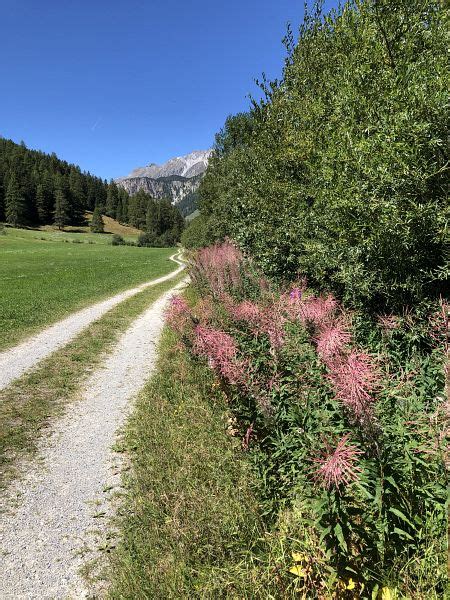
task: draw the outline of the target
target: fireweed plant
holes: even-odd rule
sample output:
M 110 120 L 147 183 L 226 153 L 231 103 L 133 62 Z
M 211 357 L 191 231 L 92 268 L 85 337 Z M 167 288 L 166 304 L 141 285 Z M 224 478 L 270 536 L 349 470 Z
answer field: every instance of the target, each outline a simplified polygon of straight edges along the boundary
M 168 323 L 192 353 L 192 360 L 206 360 L 225 394 L 236 426 L 234 433 L 242 437 L 242 450 L 248 452 L 261 479 L 261 510 L 269 530 L 278 530 L 289 512 L 288 526 L 283 525 L 283 546 L 301 560 L 295 567 L 280 558 L 274 568 L 281 590 L 294 589 L 315 597 L 346 597 L 371 598 L 395 590 L 399 597 L 443 597 L 446 581 L 446 497 L 445 440 L 446 412 L 444 367 L 448 350 L 444 343 L 448 307 L 442 302 L 431 318 L 425 344 L 407 344 L 407 337 L 415 327 L 406 316 L 382 315 L 369 331 L 360 314 L 347 312 L 332 295 L 314 295 L 303 280 L 282 291 L 271 286 L 233 244 L 227 242 L 197 251 L 190 261 L 191 278 L 201 300 L 191 308 L 183 298 L 175 297 L 168 311 Z M 368 343 L 361 347 L 362 330 Z

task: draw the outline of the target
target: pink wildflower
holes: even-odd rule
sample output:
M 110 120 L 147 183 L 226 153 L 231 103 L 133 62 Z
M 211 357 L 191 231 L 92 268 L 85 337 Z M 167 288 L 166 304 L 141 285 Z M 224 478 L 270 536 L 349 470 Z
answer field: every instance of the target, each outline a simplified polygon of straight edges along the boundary
M 243 258 L 242 254 L 238 248 L 229 242 L 223 242 L 200 250 L 197 254 L 191 265 L 191 276 L 198 284 L 207 283 L 211 290 L 214 296 L 218 297 L 226 291 L 240 289 L 242 285 L 241 270 L 242 270 Z
M 344 356 L 335 358 L 335 360 L 331 360 L 328 366 L 330 370 L 329 378 L 333 385 L 338 399 L 350 410 L 358 421 L 363 422 L 372 419 L 372 407 L 373 399 L 372 394 L 377 385 L 378 375 L 371 357 L 367 354 L 353 350 Z
M 259 306 L 249 300 L 245 300 L 236 306 L 230 309 L 230 311 L 233 318 L 238 321 L 243 321 L 247 322 L 252 325 L 256 325 L 260 322 L 261 318 L 261 312 Z
M 187 327 L 192 323 L 192 319 L 189 308 L 185 300 L 180 296 L 173 296 L 167 309 L 165 314 L 167 323 L 171 328 L 173 330 L 180 335 L 183 335 L 186 331 Z
M 196 307 L 196 314 L 199 318 L 199 322 L 206 323 L 213 319 L 215 312 L 213 303 L 210 297 L 206 297 L 200 300 Z
M 236 321 L 242 321 L 247 323 L 255 335 L 262 333 L 268 336 L 273 350 L 279 349 L 283 344 L 285 337 L 284 326 L 286 319 L 284 314 L 283 303 L 279 301 L 272 302 L 264 306 L 259 306 L 255 303 L 245 299 L 244 301 L 235 306 L 227 306 L 229 312 Z
M 237 346 L 234 339 L 228 334 L 224 332 L 207 326 L 197 325 L 195 328 L 195 339 L 193 348 L 195 353 L 208 359 L 210 366 L 230 383 L 235 384 L 240 384 L 245 382 L 245 362 L 237 360 Z
M 250 443 L 250 441 L 254 434 L 254 430 L 253 423 L 247 428 L 247 430 L 242 441 L 242 447 L 244 450 L 248 450 Z
M 378 318 L 378 322 L 380 326 L 383 330 L 384 332 L 388 332 L 393 330 L 397 328 L 399 323 L 399 320 L 397 316 L 390 314 L 392 315 L 379 315 Z
M 269 305 L 268 305 L 261 310 L 259 325 L 262 332 L 269 336 L 271 347 L 273 351 L 278 350 L 283 344 L 285 340 L 285 332 L 284 327 L 287 320 L 283 308 L 283 302 L 277 301 Z
M 319 296 L 320 297 L 311 296 L 305 299 L 299 306 L 299 316 L 302 322 L 306 325 L 312 325 L 318 330 L 329 322 L 337 306 L 337 301 L 333 296 L 329 295 L 327 298 Z
M 326 448 L 321 457 L 313 459 L 319 466 L 314 473 L 313 477 L 320 485 L 329 490 L 333 488 L 338 488 L 343 485 L 347 485 L 353 481 L 358 479 L 361 470 L 356 464 L 358 457 L 362 453 L 355 445 L 347 444 L 350 434 L 346 434 L 339 441 L 335 449 L 327 443 Z
M 324 362 L 326 363 L 333 359 L 334 355 L 341 353 L 346 345 L 351 341 L 351 335 L 346 325 L 341 319 L 332 323 L 324 325 L 315 338 L 317 352 Z
M 289 297 L 292 302 L 298 301 L 302 299 L 302 291 L 300 288 L 296 287 L 290 291 Z

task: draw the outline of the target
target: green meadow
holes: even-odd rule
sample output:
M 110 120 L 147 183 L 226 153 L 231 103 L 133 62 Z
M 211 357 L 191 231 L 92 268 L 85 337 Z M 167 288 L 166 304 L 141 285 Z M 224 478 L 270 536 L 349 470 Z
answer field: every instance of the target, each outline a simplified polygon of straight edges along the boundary
M 0 348 L 3 349 L 78 309 L 144 282 L 168 273 L 177 267 L 170 259 L 175 250 L 168 248 L 144 248 L 129 246 L 114 246 L 110 245 L 111 235 L 84 233 L 30 230 L 7 228 L 0 237 Z

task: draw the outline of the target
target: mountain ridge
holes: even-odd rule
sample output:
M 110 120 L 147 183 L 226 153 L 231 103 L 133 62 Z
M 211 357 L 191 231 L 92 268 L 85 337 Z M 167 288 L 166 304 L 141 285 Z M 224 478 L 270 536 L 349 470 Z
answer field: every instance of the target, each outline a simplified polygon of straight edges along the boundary
M 155 198 L 170 198 L 174 205 L 182 204 L 182 213 L 186 215 L 196 209 L 197 191 L 213 150 L 195 150 L 186 155 L 172 158 L 161 164 L 151 163 L 144 167 L 136 167 L 129 175 L 115 179 L 116 184 L 121 186 L 131 195 L 143 190 Z

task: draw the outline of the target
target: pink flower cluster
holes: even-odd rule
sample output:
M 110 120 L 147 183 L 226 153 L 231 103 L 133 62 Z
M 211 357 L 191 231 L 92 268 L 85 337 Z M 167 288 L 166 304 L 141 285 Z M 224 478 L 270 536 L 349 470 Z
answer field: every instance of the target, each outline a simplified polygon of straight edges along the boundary
M 253 326 L 259 325 L 261 318 L 261 311 L 258 305 L 250 300 L 245 300 L 240 303 L 236 305 L 229 305 L 229 311 L 232 317 L 237 321 L 243 321 L 248 323 Z
M 319 330 L 330 322 L 337 307 L 337 300 L 332 296 L 330 295 L 326 297 L 317 296 L 319 297 L 311 296 L 307 297 L 304 301 L 299 304 L 299 317 L 305 325 L 312 325 L 314 328 Z
M 313 475 L 315 481 L 328 490 L 335 488 L 339 489 L 340 486 L 345 485 L 357 480 L 361 471 L 357 464 L 358 456 L 363 453 L 354 445 L 347 444 L 350 434 L 346 434 L 339 441 L 334 449 L 328 443 L 321 457 L 312 460 L 319 465 Z
M 340 357 L 336 357 L 329 366 L 329 378 L 336 392 L 337 397 L 346 407 L 350 409 L 356 420 L 362 424 L 366 424 L 372 420 L 373 414 L 373 404 L 374 400 L 373 395 L 378 383 L 378 375 L 374 365 L 373 360 L 368 354 L 354 349 Z
M 317 352 L 324 362 L 329 365 L 333 364 L 335 357 L 343 353 L 344 349 L 351 341 L 351 335 L 348 329 L 347 323 L 342 319 L 339 319 L 323 325 L 314 339 L 316 346 Z
M 294 302 L 298 317 L 312 333 L 312 338 L 316 345 L 316 351 L 329 370 L 329 377 L 337 397 L 350 412 L 355 420 L 362 424 L 369 424 L 373 418 L 373 392 L 377 389 L 378 379 L 378 373 L 373 360 L 368 354 L 351 348 L 350 345 L 352 340 L 348 318 L 337 313 L 339 308 L 337 301 L 333 296 L 321 297 L 310 296 L 297 301 L 298 294 L 294 294 Z
M 195 326 L 195 338 L 193 348 L 195 354 L 207 358 L 211 367 L 219 374 L 231 384 L 243 384 L 246 379 L 245 363 L 237 358 L 237 346 L 233 337 L 226 333 L 208 326 L 200 325 Z
M 243 257 L 241 251 L 230 242 L 224 242 L 200 250 L 193 261 L 190 270 L 192 278 L 200 285 L 206 283 L 208 284 L 214 296 L 218 297 L 222 294 L 231 290 L 236 290 L 241 288 L 242 284 L 242 273 Z
M 171 329 L 181 336 L 185 334 L 188 327 L 193 323 L 191 314 L 188 306 L 185 300 L 180 296 L 173 296 L 165 313 L 167 323 Z
M 284 327 L 286 320 L 285 311 L 281 302 L 273 302 L 264 306 L 260 306 L 253 302 L 246 300 L 236 305 L 227 304 L 228 311 L 234 320 L 248 323 L 255 336 L 261 333 L 268 335 L 270 341 L 271 347 L 274 351 L 280 348 L 283 344 L 285 337 Z

